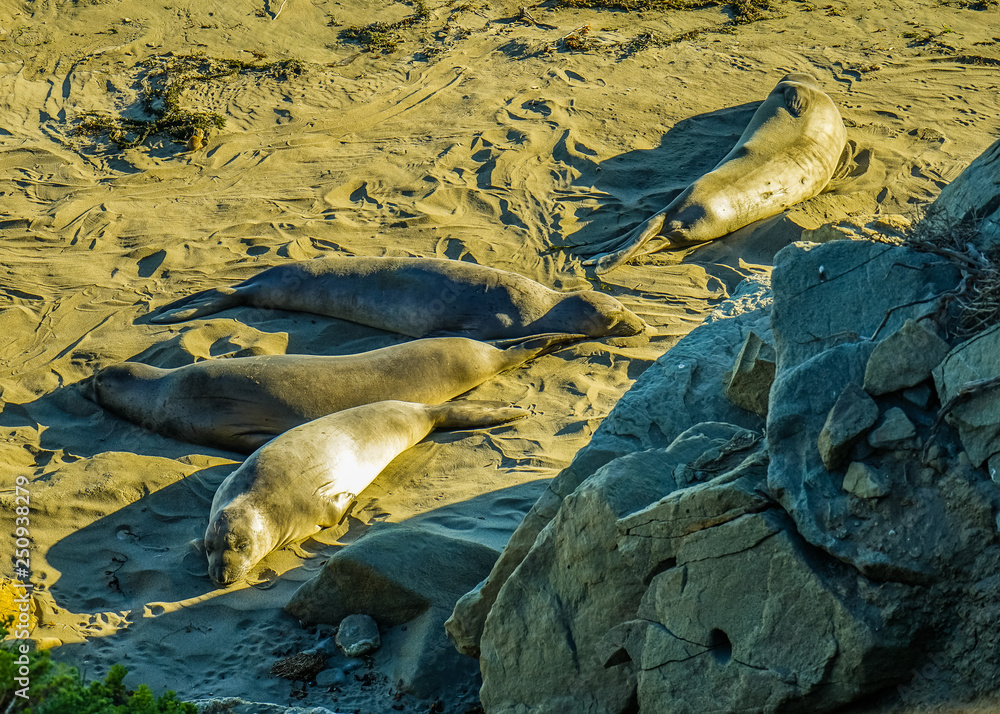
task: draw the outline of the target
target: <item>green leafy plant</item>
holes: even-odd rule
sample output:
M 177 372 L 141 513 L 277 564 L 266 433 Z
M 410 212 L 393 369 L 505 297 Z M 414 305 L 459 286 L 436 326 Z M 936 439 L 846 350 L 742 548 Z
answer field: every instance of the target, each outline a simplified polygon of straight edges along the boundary
M 127 691 L 123 683 L 127 670 L 123 665 L 113 665 L 104 680 L 85 684 L 76 668 L 52 661 L 49 651 L 23 651 L 16 641 L 0 641 L 0 711 L 19 714 L 197 714 L 197 706 L 177 700 L 175 692 L 169 691 L 156 698 L 147 685 L 141 685 L 134 691 Z M 27 699 L 18 695 L 24 690 L 19 681 L 22 667 L 27 667 L 30 684 Z M 14 619 L 9 617 L 0 622 L 0 640 L 6 637 Z

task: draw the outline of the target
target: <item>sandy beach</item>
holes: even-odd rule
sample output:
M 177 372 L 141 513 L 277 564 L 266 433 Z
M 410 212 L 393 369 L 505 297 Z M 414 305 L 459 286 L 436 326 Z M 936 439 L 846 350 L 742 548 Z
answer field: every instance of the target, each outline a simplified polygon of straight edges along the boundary
M 0 503 L 10 511 L 16 476 L 30 478 L 34 641 L 94 678 L 118 661 L 130 669 L 126 684 L 176 690 L 185 699 L 238 696 L 255 701 L 363 712 L 428 711 L 429 701 L 395 694 L 392 681 L 349 676 L 339 688 L 302 687 L 267 673 L 275 659 L 312 647 L 317 637 L 281 610 L 293 591 L 317 572 L 326 558 L 379 522 L 403 523 L 500 549 L 545 485 L 577 453 L 635 378 L 711 312 L 747 274 L 766 272 L 775 251 L 826 223 L 904 225 L 996 138 L 1000 127 L 1000 7 L 994 2 L 774 2 L 757 21 L 734 25 L 734 5 L 628 11 L 541 3 L 523 19 L 518 3 L 385 3 L 315 0 L 163 0 L 5 0 L 0 6 L 0 228 L 3 250 L 0 297 Z M 149 312 L 191 292 L 238 283 L 270 266 L 332 254 L 452 258 L 513 271 L 559 291 L 592 287 L 614 296 L 653 327 L 649 335 L 583 341 L 493 378 L 466 396 L 511 403 L 531 412 L 525 420 L 480 431 L 439 432 L 404 453 L 362 494 L 347 526 L 269 555 L 248 583 L 216 590 L 192 541 L 203 536 L 215 487 L 242 461 L 242 455 L 174 441 L 121 420 L 85 398 L 80 384 L 102 367 L 129 359 L 172 368 L 201 360 L 261 354 L 353 354 L 409 339 L 329 317 L 245 307 L 171 326 L 150 323 Z M 825 194 L 713 244 L 650 256 L 598 278 L 576 248 L 626 233 L 726 155 L 760 102 L 784 74 L 813 72 L 844 117 L 855 160 Z M 176 98 L 182 108 L 224 118 L 194 151 L 163 132 L 122 150 L 105 134 L 80 134 L 86 114 L 150 119 L 143 85 L 167 66 L 192 73 Z M 404 21 L 394 50 L 370 51 L 344 34 L 352 27 Z M 476 712 L 477 684 L 470 678 L 441 695 L 441 712 Z M 225 76 L 208 78 L 209 57 L 246 63 Z M 368 665 L 377 673 L 391 665 L 392 649 L 384 646 Z M 13 562 L 5 557 L 0 577 L 14 579 Z

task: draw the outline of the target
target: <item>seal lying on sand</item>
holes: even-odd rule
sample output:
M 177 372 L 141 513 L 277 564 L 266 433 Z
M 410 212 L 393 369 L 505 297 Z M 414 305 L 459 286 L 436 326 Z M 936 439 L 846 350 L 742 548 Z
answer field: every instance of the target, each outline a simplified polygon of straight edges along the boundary
M 625 236 L 591 247 L 596 257 L 585 261 L 584 265 L 596 265 L 598 274 L 609 272 L 641 252 L 648 253 L 668 247 L 708 241 L 721 237 L 755 221 L 778 213 L 821 192 L 833 176 L 846 146 L 846 130 L 837 107 L 823 91 L 814 77 L 803 72 L 785 75 L 757 110 L 735 146 L 712 171 L 696 180 L 663 209 Z M 665 240 L 653 250 L 642 250 L 646 243 L 657 235 Z
M 453 402 L 438 406 L 398 401 L 381 401 L 329 415 L 295 428 L 265 444 L 222 482 L 214 497 L 204 543 L 208 561 L 208 574 L 221 587 L 238 581 L 269 552 L 341 521 L 351 503 L 398 454 L 420 441 L 435 428 L 465 429 L 491 426 L 524 417 L 524 411 L 501 407 L 495 402 Z
M 465 338 L 432 338 L 408 342 L 356 355 L 338 356 L 280 355 L 208 360 L 174 369 L 163 369 L 135 362 L 125 362 L 100 370 L 85 389 L 88 397 L 113 413 L 149 429 L 185 441 L 249 453 L 277 435 L 319 417 L 359 405 L 390 399 L 438 404 L 463 393 L 499 373 L 573 341 L 583 339 L 583 335 L 549 334 L 519 340 L 505 349 Z
M 188 296 L 166 306 L 161 313 L 150 318 L 155 323 L 174 323 L 211 314 L 242 305 L 307 312 L 329 316 L 415 337 L 454 335 L 479 339 L 508 338 L 554 332 L 581 333 L 591 337 L 635 335 L 645 330 L 645 323 L 613 297 L 590 290 L 562 293 L 517 274 L 462 261 L 441 259 L 338 256 L 296 262 L 270 268 L 233 287 L 219 288 Z

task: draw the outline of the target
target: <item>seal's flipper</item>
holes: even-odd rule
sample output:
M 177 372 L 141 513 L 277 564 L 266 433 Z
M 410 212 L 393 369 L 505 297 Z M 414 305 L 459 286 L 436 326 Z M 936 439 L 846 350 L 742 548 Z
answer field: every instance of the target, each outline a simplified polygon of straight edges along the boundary
M 811 90 L 805 87 L 793 85 L 789 85 L 784 88 L 783 93 L 784 100 L 789 113 L 796 117 L 800 117 L 809 109 L 809 105 L 812 103 Z
M 620 250 L 584 263 L 597 265 L 596 274 L 604 274 L 622 265 L 639 253 L 641 248 L 652 238 L 658 235 L 663 226 L 665 219 L 665 213 L 660 213 L 655 215 L 644 224 L 643 229 L 629 244 Z
M 159 324 L 176 323 L 216 313 L 243 304 L 237 289 L 228 287 L 212 289 L 182 298 L 162 308 L 159 314 L 149 318 L 151 322 Z
M 526 417 L 528 413 L 523 410 L 509 407 L 506 403 L 497 401 L 461 400 L 437 406 L 428 407 L 430 416 L 434 424 L 434 428 L 441 429 L 474 429 L 494 426 Z
M 337 491 L 337 481 L 333 481 L 317 490 L 316 495 L 324 501 L 325 511 L 318 524 L 324 528 L 339 525 L 348 516 L 356 502 L 357 494 L 346 491 Z
M 587 335 L 581 334 L 557 333 L 545 333 L 529 337 L 492 341 L 493 346 L 505 351 L 510 358 L 512 367 L 542 355 L 547 354 L 569 344 L 588 339 Z

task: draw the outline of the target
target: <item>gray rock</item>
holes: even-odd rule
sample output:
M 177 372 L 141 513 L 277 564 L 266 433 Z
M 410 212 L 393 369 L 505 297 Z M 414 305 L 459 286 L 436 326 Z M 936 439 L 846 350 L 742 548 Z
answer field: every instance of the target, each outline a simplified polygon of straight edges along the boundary
M 566 498 L 555 519 L 544 528 L 527 555 L 501 588 L 485 624 L 481 641 L 480 667 L 484 678 L 480 697 L 487 712 L 586 712 L 622 711 L 635 688 L 635 673 L 630 668 L 604 666 L 603 658 L 589 653 L 609 649 L 603 642 L 607 632 L 622 622 L 634 619 L 649 580 L 664 567 L 670 567 L 679 539 L 666 537 L 653 539 L 644 535 L 652 521 L 659 521 L 658 513 L 649 514 L 650 505 L 669 495 L 671 503 L 682 500 L 673 493 L 678 485 L 673 475 L 684 462 L 698 456 L 696 447 L 702 435 L 712 445 L 721 435 L 738 436 L 745 431 L 733 425 L 711 423 L 696 426 L 683 434 L 667 449 L 652 449 L 627 455 L 605 465 Z M 710 496 L 698 507 L 688 502 L 671 510 L 683 520 L 683 528 L 696 530 L 704 520 L 711 524 L 746 513 L 747 502 L 763 508 L 768 501 L 752 491 L 720 497 L 711 486 L 724 478 L 720 477 L 677 493 L 706 490 Z M 751 444 L 748 450 L 729 452 L 734 462 L 762 453 L 761 444 Z M 739 502 L 727 516 L 718 503 Z M 763 466 L 757 463 L 758 482 L 763 478 Z
M 864 241 L 840 240 L 819 245 L 798 243 L 783 249 L 776 255 L 772 281 L 773 294 L 772 323 L 778 372 L 793 368 L 833 346 L 862 338 L 869 339 L 886 320 L 878 336 L 885 336 L 900 328 L 907 319 L 915 319 L 934 311 L 938 305 L 931 298 L 955 287 L 961 279 L 959 268 L 939 257 L 905 248 Z
M 637 648 L 627 653 L 638 669 L 637 697 L 640 712 L 828 712 L 899 680 L 907 672 L 909 639 L 904 632 L 892 631 L 881 612 L 856 595 L 857 573 L 844 568 L 829 569 L 816 561 L 789 521 L 776 510 L 766 510 L 699 531 L 682 540 L 675 566 L 653 577 L 638 613 L 647 626 Z
M 947 230 L 953 231 L 962 224 L 967 224 L 974 229 L 972 241 L 981 251 L 1000 247 L 1000 176 L 1000 141 L 999 139 L 971 163 L 956 179 L 946 186 L 928 209 L 924 222 L 932 231 Z
M 338 647 L 349 657 L 359 657 L 377 650 L 381 644 L 378 626 L 374 619 L 367 615 L 355 614 L 342 619 L 335 640 Z
M 718 451 L 716 446 L 697 456 L 697 444 L 709 445 L 728 433 L 737 438 L 741 431 L 731 425 L 701 424 L 682 434 L 669 448 L 636 452 L 605 465 L 571 494 L 500 591 L 482 636 L 483 706 L 493 714 L 606 713 L 630 710 L 657 712 L 754 711 L 826 712 L 899 681 L 912 657 L 909 628 L 887 621 L 884 610 L 858 596 L 859 572 L 818 555 L 796 534 L 794 525 L 763 491 L 767 456 L 757 443 L 741 453 L 744 461 L 711 480 L 672 490 L 684 461 Z M 898 606 L 899 594 L 886 585 L 890 609 Z
M 895 506 L 924 518 L 908 518 L 894 530 L 903 536 L 889 541 L 878 520 L 853 511 L 858 504 L 842 489 L 842 478 L 828 472 L 815 445 L 831 408 L 848 383 L 862 384 L 866 367 L 876 343 L 869 340 L 884 321 L 880 334 L 890 334 L 906 321 L 938 308 L 933 297 L 957 285 L 961 276 L 956 268 L 935 257 L 909 249 L 859 241 L 836 241 L 818 246 L 792 246 L 780 251 L 772 278 L 774 293 L 772 325 L 778 361 L 767 426 L 769 451 L 768 490 L 790 514 L 802 538 L 874 579 L 925 584 L 946 566 L 955 543 L 947 531 L 926 532 L 926 522 L 946 518 L 932 499 L 917 499 L 917 505 Z M 884 454 L 882 468 L 892 483 L 905 481 L 904 466 Z M 817 276 L 819 265 L 823 265 L 828 278 L 821 282 Z M 905 495 L 891 494 L 884 499 L 891 503 Z
M 934 392 L 930 385 L 926 384 L 922 384 L 907 389 L 902 392 L 903 397 L 910 403 L 922 409 L 928 409 Z
M 332 667 L 322 671 L 316 675 L 315 680 L 316 687 L 321 688 L 338 687 L 343 685 L 348 682 L 347 675 L 343 669 L 338 667 Z
M 369 615 L 382 628 L 381 649 L 375 654 L 392 653 L 379 662 L 380 669 L 387 671 L 398 690 L 426 698 L 436 696 L 444 689 L 458 681 L 474 679 L 476 661 L 458 653 L 446 637 L 444 623 L 458 599 L 486 575 L 496 559 L 497 553 L 488 547 L 418 528 L 393 524 L 384 524 L 373 528 L 358 541 L 334 554 L 316 577 L 300 586 L 286 606 L 286 611 L 305 622 L 339 623 L 351 614 Z
M 762 416 L 767 414 L 769 392 L 774 379 L 775 369 L 775 353 L 773 347 L 764 342 L 757 334 L 751 331 L 739 353 L 731 371 L 726 375 L 725 388 L 725 395 L 733 404 Z
M 600 425 L 589 444 L 578 452 L 571 463 L 556 476 L 516 530 L 487 578 L 458 602 L 445 627 L 459 651 L 472 656 L 479 656 L 479 641 L 486 618 L 502 585 L 523 559 L 541 532 L 556 514 L 564 498 L 575 491 L 584 480 L 613 459 L 641 449 L 664 448 L 686 429 L 705 421 L 726 422 L 756 431 L 762 429 L 763 419 L 730 403 L 722 392 L 723 379 L 751 331 L 766 341 L 770 338 L 769 314 L 765 308 L 770 302 L 770 294 L 765 283 L 748 280 L 733 296 L 719 307 L 706 322 L 684 337 L 641 376 Z
M 407 623 L 433 606 L 450 609 L 459 598 L 487 574 L 497 555 L 496 551 L 479 544 L 448 537 L 434 532 L 405 526 L 387 525 L 373 529 L 355 543 L 335 553 L 316 576 L 299 587 L 285 607 L 288 613 L 304 622 L 337 624 L 352 613 L 369 615 L 385 628 Z
M 924 322 L 919 323 L 910 319 L 897 331 L 887 337 L 877 345 L 870 358 L 865 372 L 864 389 L 873 396 L 881 395 L 911 387 L 931 378 L 932 371 L 944 358 L 950 350 L 948 343 L 926 327 Z
M 996 483 L 1000 483 L 1000 454 L 995 454 L 989 458 L 987 464 L 987 471 L 992 481 Z
M 875 469 L 869 465 L 862 462 L 852 462 L 848 468 L 842 484 L 845 491 L 861 498 L 878 498 L 889 494 L 889 488 Z
M 478 662 L 473 658 L 460 654 L 446 636 L 443 624 L 453 610 L 450 606 L 446 608 L 434 607 L 402 627 L 394 629 L 383 638 L 382 650 L 391 656 L 391 680 L 399 691 L 410 693 L 419 698 L 433 698 L 455 688 L 456 683 L 464 681 L 472 685 L 478 674 Z
M 983 380 L 1000 377 L 1000 326 L 995 326 L 973 337 L 954 348 L 934 371 L 934 379 L 940 401 L 944 405 L 970 386 Z M 946 417 L 958 430 L 962 442 L 973 464 L 978 467 L 992 455 L 1000 451 L 1000 386 L 972 393 L 969 397 L 954 404 Z
M 331 710 L 321 707 L 288 707 L 276 704 L 249 702 L 237 697 L 222 697 L 216 698 L 193 700 L 191 703 L 198 707 L 199 714 L 337 714 Z
M 873 426 L 878 417 L 878 407 L 865 391 L 852 381 L 843 390 L 830 410 L 818 438 L 818 449 L 825 468 L 832 471 L 840 468 L 846 460 L 854 444 L 860 436 Z
M 887 450 L 910 447 L 914 446 L 914 439 L 916 435 L 916 428 L 901 408 L 893 407 L 885 412 L 877 425 L 868 435 L 868 442 L 873 448 Z

